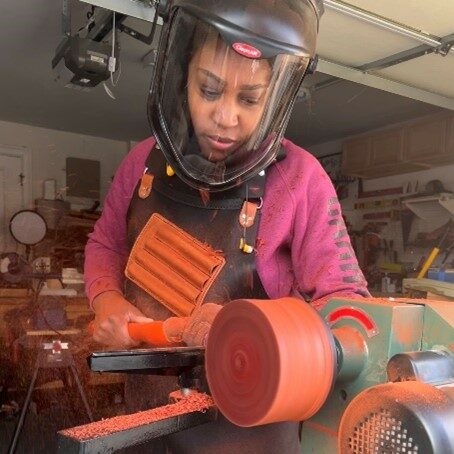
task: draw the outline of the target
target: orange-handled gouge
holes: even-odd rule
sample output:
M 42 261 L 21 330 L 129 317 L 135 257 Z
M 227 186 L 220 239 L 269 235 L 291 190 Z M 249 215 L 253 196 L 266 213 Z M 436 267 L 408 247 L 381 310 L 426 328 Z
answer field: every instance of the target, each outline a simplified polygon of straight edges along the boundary
M 128 323 L 128 333 L 131 338 L 132 339 L 137 342 L 143 342 L 158 347 L 174 346 L 181 345 L 182 342 L 169 340 L 166 335 L 164 329 L 164 321 L 152 321 L 154 322 L 142 323 Z M 89 332 L 93 335 L 95 327 L 93 320 L 89 325 Z
M 432 264 L 437 257 L 441 250 L 447 237 L 448 237 L 452 229 L 452 221 L 448 221 L 448 226 L 445 232 L 442 236 L 437 246 L 433 248 L 429 256 L 425 262 L 422 268 L 417 277 L 419 279 L 424 278 L 428 270 L 432 265 Z

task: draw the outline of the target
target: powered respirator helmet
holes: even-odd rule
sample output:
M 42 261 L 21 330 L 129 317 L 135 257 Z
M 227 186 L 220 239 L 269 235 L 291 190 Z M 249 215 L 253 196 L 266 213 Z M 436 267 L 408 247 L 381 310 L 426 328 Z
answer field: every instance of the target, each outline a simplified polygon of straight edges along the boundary
M 320 18 L 323 12 L 322 0 L 170 0 L 161 2 L 159 11 L 164 20 L 155 72 L 148 101 L 149 120 L 158 144 L 170 165 L 181 179 L 194 188 L 220 192 L 238 185 L 262 171 L 275 160 L 299 88 L 306 73 L 314 66 L 316 41 Z

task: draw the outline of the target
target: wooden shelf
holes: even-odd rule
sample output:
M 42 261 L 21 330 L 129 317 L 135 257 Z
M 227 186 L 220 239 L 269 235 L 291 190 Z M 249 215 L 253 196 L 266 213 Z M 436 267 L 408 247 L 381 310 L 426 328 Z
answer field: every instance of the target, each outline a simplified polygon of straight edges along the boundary
M 342 173 L 347 176 L 351 176 L 363 178 L 374 178 L 407 173 L 449 164 L 454 164 L 454 115 L 450 113 L 444 113 L 408 122 L 400 126 L 352 137 L 343 142 L 342 150 Z

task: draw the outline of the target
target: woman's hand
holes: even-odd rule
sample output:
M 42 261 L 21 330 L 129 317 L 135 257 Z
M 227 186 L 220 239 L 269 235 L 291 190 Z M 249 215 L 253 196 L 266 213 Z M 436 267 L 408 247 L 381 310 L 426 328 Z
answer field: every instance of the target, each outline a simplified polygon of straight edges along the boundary
M 211 303 L 203 304 L 193 312 L 187 321 L 182 334 L 182 340 L 189 346 L 201 346 L 205 347 L 207 340 L 209 331 L 214 320 L 219 311 L 222 309 L 222 305 Z
M 93 339 L 100 343 L 111 347 L 126 348 L 132 347 L 139 344 L 129 337 L 127 325 L 129 322 L 144 323 L 154 321 L 144 316 L 143 313 L 128 301 L 118 292 L 114 291 L 107 291 L 99 295 L 94 299 L 92 304 L 95 314 Z

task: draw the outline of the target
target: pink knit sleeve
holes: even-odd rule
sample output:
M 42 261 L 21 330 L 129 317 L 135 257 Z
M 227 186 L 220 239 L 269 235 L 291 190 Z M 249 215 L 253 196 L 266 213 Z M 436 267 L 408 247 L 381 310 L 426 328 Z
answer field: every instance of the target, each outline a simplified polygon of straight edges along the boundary
M 113 182 L 105 199 L 101 217 L 95 224 L 94 231 L 90 234 L 85 250 L 85 264 L 84 268 L 85 290 L 90 302 L 99 294 L 111 290 L 123 293 L 124 269 L 129 251 L 127 240 L 127 213 L 134 190 L 143 172 L 146 159 L 154 143 L 154 139 L 150 138 L 140 143 L 128 153 L 116 172 Z
M 307 169 L 303 196 L 296 202 L 294 224 L 294 236 L 291 248 L 292 260 L 299 290 L 310 297 L 314 306 L 319 309 L 333 296 L 359 297 L 368 296 L 367 283 L 359 267 L 342 215 L 341 207 L 330 179 L 318 162 L 314 158 L 310 164 L 311 170 Z

